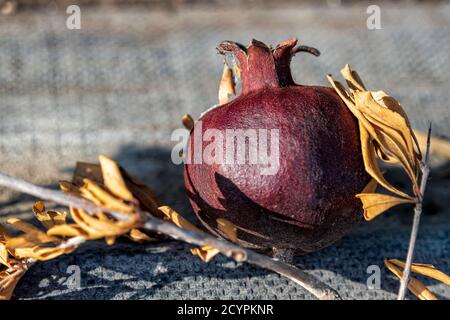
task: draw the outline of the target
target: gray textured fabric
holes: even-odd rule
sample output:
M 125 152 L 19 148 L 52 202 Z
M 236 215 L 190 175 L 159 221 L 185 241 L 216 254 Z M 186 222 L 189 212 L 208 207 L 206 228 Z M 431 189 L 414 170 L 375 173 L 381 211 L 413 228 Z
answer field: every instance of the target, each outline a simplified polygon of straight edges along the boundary
M 170 163 L 171 131 L 180 126 L 180 116 L 188 112 L 196 117 L 216 100 L 223 59 L 216 54 L 215 47 L 220 41 L 228 39 L 247 43 L 252 37 L 274 44 L 294 36 L 303 44 L 317 47 L 322 53 L 320 58 L 299 54 L 293 60 L 293 72 L 297 82 L 326 84 L 325 74 L 330 73 L 339 78 L 339 71 L 347 62 L 357 69 L 369 88 L 384 89 L 400 100 L 409 114 L 414 126 L 424 130 L 430 120 L 436 133 L 449 138 L 450 62 L 450 5 L 404 7 L 398 8 L 382 4 L 382 30 L 366 30 L 366 6 L 338 8 L 305 7 L 266 10 L 208 9 L 183 10 L 173 13 L 136 9 L 82 8 L 82 30 L 66 30 L 64 11 L 41 11 L 20 13 L 16 16 L 0 17 L 0 153 L 2 158 L 0 170 L 45 185 L 56 186 L 57 179 L 69 179 L 76 160 L 95 161 L 97 155 L 103 153 L 113 157 L 132 173 L 148 182 L 165 201 L 195 221 L 183 190 L 182 168 Z M 160 244 L 142 245 L 122 243 L 111 248 L 99 242 L 86 245 L 76 254 L 34 266 L 21 281 L 15 294 L 15 298 L 149 298 L 260 298 L 297 299 L 312 298 L 303 289 L 274 274 L 247 266 L 241 266 L 221 257 L 209 264 L 203 264 L 189 254 L 185 245 Z M 335 288 L 346 298 L 394 299 L 398 284 L 382 265 L 384 257 L 405 257 L 412 213 L 407 208 L 396 210 L 370 223 L 364 223 L 352 234 L 334 246 L 317 253 L 298 258 L 297 263 Z M 450 180 L 446 166 L 432 180 L 417 249 L 417 261 L 433 263 L 449 274 L 449 222 Z M 0 217 L 30 217 L 32 199 L 3 189 L 0 195 Z M 64 286 L 67 266 L 74 264 L 81 268 L 82 288 L 78 290 Z M 366 290 L 367 267 L 373 263 L 381 267 L 381 290 Z M 442 285 L 433 285 L 432 290 L 442 297 L 450 299 L 450 289 Z

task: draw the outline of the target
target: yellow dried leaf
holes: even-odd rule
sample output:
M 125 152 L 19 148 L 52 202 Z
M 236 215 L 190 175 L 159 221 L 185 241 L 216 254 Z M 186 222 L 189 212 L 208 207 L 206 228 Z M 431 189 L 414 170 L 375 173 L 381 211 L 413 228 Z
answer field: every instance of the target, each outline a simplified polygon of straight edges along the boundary
M 384 177 L 382 173 L 375 155 L 375 150 L 371 141 L 368 131 L 364 128 L 361 122 L 359 126 L 360 132 L 360 138 L 361 142 L 362 154 L 366 172 L 371 176 L 382 186 L 388 190 L 404 198 L 412 199 L 412 197 L 392 186 Z
M 15 218 L 10 218 L 12 219 L 7 220 L 7 223 L 14 227 L 14 228 L 25 233 L 17 237 L 12 237 L 7 239 L 6 245 L 9 250 L 13 250 L 20 247 L 30 247 L 38 245 L 44 243 L 58 243 L 62 240 L 52 237 L 48 236 L 46 233 L 27 223 Z
M 154 241 L 157 239 L 152 238 L 145 233 L 141 231 L 138 229 L 132 229 L 128 235 L 131 240 L 138 242 L 150 241 Z
M 83 210 L 74 208 L 70 208 L 72 217 L 79 227 L 81 227 L 84 231 L 88 233 L 90 239 L 94 239 L 106 237 L 119 236 L 125 234 L 138 225 L 139 220 L 137 216 L 134 217 L 128 221 L 101 220 L 95 217 L 88 214 Z
M 200 229 L 195 226 L 185 219 L 178 213 L 174 210 L 168 206 L 162 206 L 158 208 L 158 209 L 166 215 L 170 220 L 172 222 L 176 225 L 181 228 L 189 229 L 196 232 L 203 233 Z
M 418 280 L 414 278 L 411 278 L 409 282 L 408 288 L 409 288 L 411 292 L 415 295 L 421 300 L 438 300 L 438 298 L 430 291 L 427 288 L 423 283 Z
M 88 179 L 84 179 L 84 185 L 79 189 L 83 197 L 99 205 L 111 210 L 119 211 L 125 213 L 132 213 L 135 209 L 133 205 L 126 204 L 121 200 L 115 197 L 106 191 L 94 182 Z
M 233 242 L 237 242 L 237 229 L 235 225 L 231 222 L 228 220 L 221 218 L 220 218 L 216 220 L 218 229 L 219 230 L 230 240 Z
M 105 238 L 105 242 L 108 243 L 106 244 L 110 246 L 114 244 L 117 238 L 118 237 L 112 236 L 108 236 L 106 237 Z
M 409 126 L 409 121 L 399 113 L 391 110 L 383 105 L 379 104 L 373 97 L 373 93 L 365 91 L 366 92 L 355 92 L 354 95 L 356 107 L 378 132 L 376 136 L 374 137 L 379 144 L 382 150 L 386 150 L 391 154 L 395 155 L 402 164 L 413 182 L 416 182 L 415 172 L 415 168 L 417 164 L 413 143 L 412 132 Z
M 347 90 L 329 75 L 327 78 L 335 90 L 359 122 L 361 146 L 365 169 L 380 185 L 404 199 L 394 198 L 376 198 L 372 195 L 367 196 L 363 199 L 365 203 L 365 219 L 372 219 L 380 213 L 397 204 L 415 201 L 415 198 L 399 190 L 386 181 L 381 171 L 376 156 L 382 161 L 389 163 L 400 163 L 410 179 L 414 193 L 419 189 L 417 183 L 418 175 L 420 171 L 419 162 L 421 155 L 416 138 L 411 128 L 409 120 L 401 105 L 393 98 L 382 91 L 371 92 L 366 90 L 358 74 L 347 65 L 340 71 L 350 88 Z M 382 200 L 383 202 L 377 205 L 374 200 Z M 371 194 L 373 192 L 362 192 Z
M 389 133 L 389 129 L 387 128 L 378 134 L 380 144 L 383 146 L 379 148 L 381 149 L 385 148 L 383 152 L 384 157 L 380 157 L 381 161 L 388 157 L 387 163 L 399 163 L 403 168 L 409 177 L 413 185 L 417 185 L 418 161 L 415 160 L 415 158 L 410 158 L 409 154 L 399 142 L 395 140 L 394 135 L 395 135 L 394 131 Z
M 409 131 L 406 131 L 406 136 L 410 135 L 414 143 L 417 150 L 417 155 L 422 155 L 420 150 L 418 141 L 414 131 L 412 130 L 410 122 L 406 113 L 403 109 L 399 102 L 382 91 L 378 91 L 376 92 L 372 92 L 373 97 L 377 102 L 379 104 L 399 114 L 405 121 Z
M 410 128 L 410 123 L 406 113 L 398 101 L 381 90 L 377 91 L 371 92 L 372 96 L 377 103 L 382 106 L 388 109 L 397 113 L 402 117 L 405 122 L 406 126 Z
M 110 192 L 116 196 L 126 201 L 133 201 L 134 199 L 133 195 L 128 189 L 122 175 L 120 167 L 111 159 L 103 155 L 99 155 L 99 160 L 103 179 L 103 183 Z
M 382 150 L 380 146 L 377 141 L 372 141 L 375 149 L 376 155 L 384 162 L 390 164 L 398 164 L 399 162 L 398 158 L 393 155 L 387 151 L 386 150 Z
M 383 91 L 370 92 L 366 90 L 358 74 L 347 64 L 341 71 L 341 73 L 349 86 L 354 99 L 352 108 L 357 108 L 360 112 L 365 110 L 366 115 L 369 114 L 385 124 L 390 126 L 394 129 L 399 130 L 403 135 L 408 146 L 408 151 L 413 153 L 412 140 L 416 140 L 413 132 L 412 132 L 409 120 L 401 105 L 393 98 L 388 95 Z M 358 95 L 362 95 L 366 97 L 358 102 Z M 329 80 L 333 81 L 331 76 Z M 364 122 L 365 126 L 368 122 Z M 342 90 L 346 89 L 338 88 Z
M 233 77 L 233 73 L 226 63 L 224 65 L 222 77 L 220 83 L 218 96 L 219 102 L 219 106 L 228 102 L 235 96 L 236 96 L 235 85 Z
M 194 126 L 194 121 L 191 115 L 187 114 L 185 114 L 182 118 L 182 123 L 185 128 L 189 130 L 192 130 Z
M 39 201 L 40 202 L 36 202 L 33 206 L 33 211 L 37 219 L 48 229 L 52 228 L 53 226 L 58 225 L 65 224 L 66 220 L 66 213 L 62 213 L 54 211 L 50 211 L 46 212 L 44 203 Z
M 430 264 L 425 264 L 413 263 L 411 266 L 411 271 L 423 275 L 433 278 L 445 284 L 450 286 L 450 277 L 446 274 L 439 270 L 434 266 Z M 405 263 L 404 262 L 397 259 L 389 259 L 388 261 L 393 264 L 400 267 L 400 268 L 404 269 L 405 265 Z
M 128 174 L 124 169 L 119 166 L 120 171 L 127 188 L 134 198 L 139 202 L 140 210 L 149 212 L 156 217 L 160 218 L 164 217 L 158 209 L 162 204 L 153 191 L 142 182 Z M 72 186 L 83 186 L 86 178 L 97 185 L 100 189 L 104 182 L 103 181 L 102 173 L 100 165 L 87 163 L 78 162 L 74 175 L 73 182 L 67 185 L 66 188 L 74 192 Z M 91 191 L 84 188 L 83 193 L 83 197 L 99 205 L 105 205 L 105 201 L 109 202 L 109 205 L 118 205 L 122 208 L 117 207 L 115 209 L 107 207 L 112 210 L 123 211 L 122 204 L 115 201 L 122 201 L 119 199 L 99 199 L 96 197 L 99 196 Z M 134 206 L 129 206 L 129 209 L 134 210 Z M 127 208 L 125 212 L 129 211 Z
M 391 102 L 396 100 L 388 96 L 382 91 L 372 92 L 366 91 L 361 92 L 354 92 L 355 103 L 357 108 L 367 117 L 369 117 L 378 122 L 398 131 L 404 140 L 408 151 L 413 151 L 413 145 L 411 133 L 411 129 L 409 125 L 409 121 L 406 117 L 406 115 L 402 109 L 401 112 L 395 111 L 387 107 L 384 103 L 389 98 Z M 397 107 L 401 108 L 399 103 Z
M 414 203 L 414 200 L 405 199 L 383 194 L 373 193 L 362 193 L 355 196 L 362 201 L 364 212 L 364 218 L 369 221 L 373 219 L 385 211 L 393 207 L 401 204 L 410 203 Z
M 423 283 L 416 279 L 412 277 L 410 277 L 408 284 L 408 289 L 421 300 L 438 300 L 436 296 L 428 290 L 426 286 Z M 386 267 L 400 279 L 402 279 L 403 273 L 403 272 L 396 268 L 392 263 L 385 259 L 384 263 L 385 263 Z
M 105 237 L 107 235 L 93 227 L 88 223 L 84 221 L 85 216 L 89 215 L 83 211 L 84 210 L 74 208 L 70 208 L 70 210 L 72 218 L 75 222 L 82 230 L 88 234 L 88 238 L 91 239 L 97 239 Z
M 66 254 L 72 253 L 76 248 L 76 246 L 60 247 L 44 247 L 36 246 L 29 248 L 19 248 L 15 249 L 15 256 L 20 259 L 25 258 L 29 258 L 42 261 L 45 261 L 53 259 L 61 255 Z
M 7 267 L 7 268 L 11 268 L 11 264 L 9 262 L 9 255 L 8 251 L 6 247 L 3 243 L 0 243 L 0 266 L 3 265 Z
M 95 216 L 97 216 L 100 221 L 103 221 L 107 223 L 111 222 L 111 220 L 106 213 L 102 212 L 97 212 L 96 211 Z M 110 246 L 114 244 L 117 238 L 116 236 L 106 236 L 105 238 L 105 242 Z
M 89 238 L 89 234 L 83 230 L 80 226 L 73 224 L 66 224 L 62 225 L 58 225 L 53 227 L 46 232 L 50 236 L 72 237 L 75 237 L 79 236 L 87 239 Z
M 341 71 L 341 73 L 349 86 L 352 90 L 366 91 L 364 85 L 357 72 L 351 69 L 350 65 L 348 64 L 347 63 Z
M 199 256 L 202 261 L 207 262 L 211 261 L 220 251 L 218 249 L 208 246 L 204 246 L 200 248 L 192 248 L 191 251 L 192 254 L 195 255 Z
M 182 217 L 182 216 L 171 208 L 167 206 L 162 206 L 158 208 L 169 220 L 179 227 L 187 229 L 201 233 L 204 233 L 202 231 Z M 209 262 L 214 256 L 220 252 L 218 249 L 208 246 L 204 246 L 200 248 L 195 248 L 191 249 L 191 253 L 200 257 L 203 262 Z M 233 236 L 233 232 L 225 221 L 225 219 L 222 219 L 221 224 L 223 229 L 225 230 L 224 233 L 229 232 L 232 238 Z

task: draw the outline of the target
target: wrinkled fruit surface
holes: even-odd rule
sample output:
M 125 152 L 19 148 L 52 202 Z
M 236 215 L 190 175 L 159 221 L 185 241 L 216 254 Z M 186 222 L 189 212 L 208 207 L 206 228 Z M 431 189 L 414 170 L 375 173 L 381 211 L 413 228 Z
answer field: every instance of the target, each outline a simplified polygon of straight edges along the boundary
M 204 114 L 195 125 L 201 124 L 201 133 L 214 127 L 225 134 L 225 129 L 279 129 L 279 169 L 274 175 L 261 174 L 261 168 L 268 165 L 247 163 L 243 164 L 199 163 L 185 164 L 184 180 L 191 203 L 199 219 L 213 233 L 221 235 L 215 219 L 226 218 L 237 226 L 239 244 L 270 253 L 273 248 L 294 249 L 298 255 L 318 250 L 333 243 L 349 232 L 360 219 L 362 212 L 360 201 L 355 197 L 369 181 L 369 177 L 365 172 L 361 154 L 357 121 L 330 87 L 295 85 L 290 72 L 290 60 L 295 51 L 296 39 L 284 42 L 273 49 L 254 39 L 248 48 L 232 42 L 222 42 L 218 48 L 220 53 L 232 53 L 237 59 L 241 68 L 242 91 L 237 98 Z M 194 158 L 195 143 L 192 129 L 187 152 Z M 206 147 L 212 141 L 202 141 L 202 148 Z

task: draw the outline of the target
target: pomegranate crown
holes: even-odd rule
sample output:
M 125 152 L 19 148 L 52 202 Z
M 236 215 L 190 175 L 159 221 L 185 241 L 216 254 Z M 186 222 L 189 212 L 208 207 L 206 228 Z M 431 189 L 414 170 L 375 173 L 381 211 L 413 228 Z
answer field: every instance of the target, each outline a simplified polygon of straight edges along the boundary
M 279 44 L 274 48 L 268 46 L 262 42 L 252 39 L 248 47 L 238 43 L 230 41 L 224 41 L 219 44 L 217 48 L 220 54 L 224 55 L 231 52 L 238 61 L 241 71 L 242 93 L 246 93 L 264 88 L 296 85 L 292 77 L 290 66 L 291 59 L 297 52 L 307 52 L 316 56 L 321 55 L 317 49 L 306 46 L 296 46 L 298 40 L 294 38 Z

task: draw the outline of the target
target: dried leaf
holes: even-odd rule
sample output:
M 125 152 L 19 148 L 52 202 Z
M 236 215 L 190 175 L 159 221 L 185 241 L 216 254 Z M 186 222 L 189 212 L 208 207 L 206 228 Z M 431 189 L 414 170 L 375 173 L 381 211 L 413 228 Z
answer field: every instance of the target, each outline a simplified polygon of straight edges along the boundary
M 412 130 L 410 122 L 406 113 L 403 109 L 399 102 L 382 91 L 372 92 L 373 98 L 381 105 L 401 115 L 401 116 L 405 121 L 409 131 L 406 132 L 406 136 L 411 135 L 411 137 L 414 142 L 419 157 L 421 157 L 421 153 L 417 139 L 414 131 Z
M 385 150 L 382 150 L 382 149 L 379 144 L 375 141 L 372 141 L 373 145 L 375 149 L 376 155 L 384 162 L 390 164 L 399 164 L 399 160 L 394 156 Z
M 97 212 L 96 211 L 95 216 L 97 216 L 99 220 L 108 223 L 112 220 L 110 218 L 106 213 L 102 212 Z M 105 242 L 110 246 L 114 244 L 117 238 L 116 236 L 106 236 L 105 238 Z
M 224 63 L 224 65 L 222 77 L 220 83 L 218 97 L 219 101 L 219 105 L 221 105 L 229 102 L 236 94 L 235 85 L 233 77 L 233 73 L 226 63 Z
M 3 265 L 7 267 L 7 268 L 11 268 L 12 267 L 10 263 L 9 262 L 9 255 L 8 251 L 6 247 L 3 243 L 0 243 L 0 266 Z
M 202 261 L 207 262 L 211 261 L 220 251 L 218 249 L 208 246 L 204 246 L 200 248 L 195 248 L 191 249 L 191 253 L 194 255 L 195 255 L 199 256 Z
M 50 211 L 46 212 L 44 203 L 39 201 L 40 202 L 36 202 L 33 206 L 33 211 L 37 219 L 43 224 L 45 228 L 49 229 L 56 225 L 58 225 L 65 224 L 66 220 L 66 213 L 62 213 L 54 211 Z
M 182 122 L 184 127 L 189 130 L 192 130 L 194 126 L 194 121 L 191 115 L 187 114 L 185 114 L 182 118 Z
M 205 233 L 189 222 L 185 219 L 178 213 L 171 208 L 167 206 L 162 206 L 158 209 L 164 213 L 169 220 L 179 227 L 191 230 L 200 233 Z M 220 252 L 218 249 L 208 246 L 204 246 L 200 248 L 195 248 L 191 249 L 191 253 L 200 257 L 203 262 L 208 262 L 216 255 Z M 224 234 L 228 236 L 228 233 L 231 238 L 236 238 L 233 234 L 233 229 L 230 222 L 224 219 L 219 219 L 218 223 L 218 227 L 223 229 Z
M 187 229 L 201 233 L 204 233 L 200 229 L 195 226 L 185 219 L 177 212 L 168 206 L 162 206 L 158 208 L 160 209 L 159 210 L 165 214 L 170 220 L 172 222 L 179 227 Z
M 450 277 L 446 274 L 439 270 L 434 266 L 430 264 L 425 264 L 413 263 L 411 266 L 411 271 L 426 276 L 433 278 L 449 286 L 450 286 Z M 400 267 L 400 268 L 404 269 L 405 265 L 405 263 L 404 262 L 397 259 L 389 259 L 388 261 L 393 264 Z
M 377 156 L 382 161 L 389 163 L 400 163 L 410 178 L 412 185 L 412 189 L 415 194 L 418 189 L 417 180 L 420 170 L 419 165 L 420 153 L 415 135 L 412 131 L 408 117 L 399 103 L 382 91 L 371 92 L 366 90 L 358 74 L 347 65 L 340 71 L 350 88 L 347 90 L 329 75 L 328 80 L 349 109 L 359 121 L 360 135 L 364 163 L 366 171 L 381 185 L 388 190 L 405 199 L 412 201 L 416 199 L 399 190 L 386 181 L 379 167 Z M 372 218 L 383 211 L 382 207 L 388 207 L 386 203 L 376 208 L 372 208 Z M 403 203 L 407 200 L 397 200 Z
M 368 132 L 360 122 L 360 135 L 362 151 L 362 154 L 366 172 L 371 176 L 382 186 L 388 190 L 404 198 L 413 199 L 413 198 L 391 185 L 384 177 L 377 160 L 375 155 L 375 151 Z
M 145 233 L 141 231 L 138 229 L 132 229 L 128 235 L 130 239 L 137 242 L 154 241 L 157 239 L 152 238 Z
M 341 69 L 341 73 L 346 81 L 349 87 L 353 90 L 365 91 L 366 90 L 362 81 L 356 71 L 352 70 L 349 64 L 346 64 L 342 70 Z
M 414 203 L 414 200 L 404 199 L 388 195 L 375 193 L 364 193 L 356 195 L 363 203 L 364 215 L 365 219 L 369 221 L 373 219 L 385 211 L 397 205 L 408 203 Z
M 233 242 L 237 242 L 237 229 L 235 225 L 231 222 L 228 220 L 221 218 L 220 218 L 216 220 L 218 229 L 219 230 L 230 240 Z
M 90 235 L 79 226 L 75 224 L 65 224 L 63 225 L 58 225 L 53 227 L 46 232 L 50 236 L 72 237 L 76 237 L 79 236 L 88 239 Z
M 394 155 L 398 158 L 414 183 L 416 182 L 415 172 L 415 168 L 417 164 L 416 160 L 416 155 L 413 144 L 412 132 L 409 126 L 409 121 L 400 114 L 377 102 L 372 95 L 387 96 L 384 92 L 366 92 L 354 92 L 355 103 L 358 110 L 362 112 L 363 116 L 370 122 L 377 132 L 377 134 L 374 138 L 379 144 L 382 150 L 385 150 Z
M 117 163 L 107 157 L 103 155 L 99 155 L 99 160 L 104 184 L 109 191 L 116 196 L 126 201 L 133 201 L 134 199 L 133 195 L 128 189 L 122 175 L 120 168 Z
M 29 248 L 19 248 L 15 249 L 15 256 L 20 259 L 25 258 L 29 258 L 42 261 L 45 261 L 53 259 L 61 255 L 66 254 L 72 253 L 77 247 L 76 246 L 60 247 L 44 247 L 36 246 Z
M 124 169 L 117 165 L 127 188 L 134 198 L 139 202 L 139 206 L 142 211 L 146 211 L 159 218 L 163 218 L 164 216 L 158 209 L 162 204 L 153 191 L 147 186 L 144 183 L 128 174 Z M 66 186 L 66 189 L 71 188 L 73 185 L 82 187 L 87 179 L 102 189 L 103 181 L 102 173 L 100 165 L 87 163 L 78 162 L 74 175 L 73 182 Z M 99 205 L 104 205 L 103 201 L 111 201 L 104 199 L 102 200 L 98 199 L 96 194 L 85 190 L 83 193 L 83 197 Z M 129 206 L 131 210 L 135 211 L 135 203 Z M 120 201 L 120 199 L 112 200 L 115 204 L 119 204 L 114 201 Z M 119 211 L 124 211 L 119 208 L 115 208 Z
M 114 244 L 117 238 L 118 237 L 112 236 L 108 236 L 106 237 L 105 238 L 105 242 L 108 243 L 106 244 L 110 246 Z
M 84 179 L 84 185 L 79 189 L 83 197 L 99 205 L 111 210 L 118 211 L 125 213 L 134 213 L 135 209 L 134 205 L 128 204 L 117 198 L 106 191 L 101 187 L 94 182 L 88 179 Z
M 17 248 L 32 247 L 44 243 L 58 243 L 62 241 L 60 239 L 48 236 L 46 233 L 27 223 L 15 218 L 11 218 L 6 222 L 16 229 L 24 232 L 21 236 L 8 238 L 6 242 L 6 246 L 9 250 L 13 250 Z
M 438 300 L 436 296 L 428 290 L 426 286 L 423 283 L 416 279 L 412 277 L 410 277 L 408 284 L 408 289 L 421 300 Z M 385 263 L 386 267 L 400 279 L 402 279 L 403 276 L 403 272 L 396 268 L 392 263 L 385 259 L 384 263 Z
M 138 225 L 139 218 L 136 216 L 128 221 L 121 221 L 107 220 L 99 219 L 95 217 L 90 215 L 83 210 L 75 208 L 70 208 L 72 218 L 77 224 L 80 227 L 89 235 L 89 239 L 96 239 L 106 237 L 119 236 L 125 234 Z

